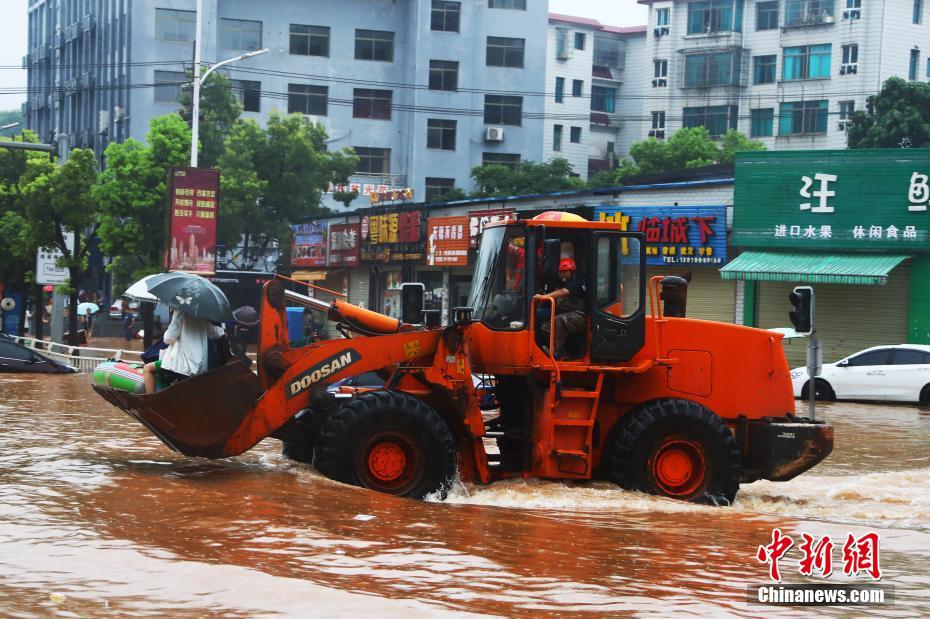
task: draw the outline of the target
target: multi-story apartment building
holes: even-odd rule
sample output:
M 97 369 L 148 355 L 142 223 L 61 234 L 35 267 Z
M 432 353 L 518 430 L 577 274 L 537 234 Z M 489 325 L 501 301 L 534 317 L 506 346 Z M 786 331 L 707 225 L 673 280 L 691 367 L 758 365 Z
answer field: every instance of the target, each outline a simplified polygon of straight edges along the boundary
M 203 62 L 212 63 L 265 47 L 270 53 L 226 66 L 247 116 L 264 122 L 272 111 L 304 114 L 327 127 L 330 149 L 354 147 L 361 158 L 358 177 L 351 179 L 363 186 L 413 187 L 416 199 L 431 198 L 454 186 L 471 189 L 470 167 L 486 162 L 512 163 L 543 158 L 545 65 L 548 2 L 531 0 L 486 0 L 481 2 L 436 0 L 267 0 L 257 4 L 246 0 L 203 0 Z M 23 61 L 29 69 L 28 123 L 44 140 L 57 139 L 71 146 L 93 147 L 100 155 L 108 143 L 132 137 L 144 141 L 152 117 L 176 111 L 192 64 L 195 27 L 195 0 L 29 0 L 29 52 Z
M 546 70 L 546 113 L 544 143 L 545 160 L 562 156 L 572 164 L 574 172 L 585 178 L 600 170 L 609 169 L 632 142 L 639 138 L 640 123 L 627 121 L 639 116 L 641 108 L 642 81 L 638 78 L 645 48 L 645 27 L 622 28 L 603 25 L 596 20 L 553 14 L 549 18 Z
M 681 127 L 704 125 L 716 136 L 733 127 L 764 142 L 770 150 L 845 148 L 847 123 L 853 111 L 863 109 L 868 96 L 877 92 L 885 80 L 895 75 L 914 80 L 930 76 L 930 0 L 638 0 L 650 6 L 646 38 L 646 69 L 638 76 L 645 89 L 641 135 L 663 137 Z

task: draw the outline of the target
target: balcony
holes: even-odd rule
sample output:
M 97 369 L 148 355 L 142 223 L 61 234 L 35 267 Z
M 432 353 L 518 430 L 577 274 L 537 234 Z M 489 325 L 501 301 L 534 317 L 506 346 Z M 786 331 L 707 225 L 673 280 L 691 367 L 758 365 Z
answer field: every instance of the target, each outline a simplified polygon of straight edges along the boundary
M 835 0 L 788 0 L 785 9 L 784 28 L 798 28 L 828 25 L 835 23 L 834 8 Z

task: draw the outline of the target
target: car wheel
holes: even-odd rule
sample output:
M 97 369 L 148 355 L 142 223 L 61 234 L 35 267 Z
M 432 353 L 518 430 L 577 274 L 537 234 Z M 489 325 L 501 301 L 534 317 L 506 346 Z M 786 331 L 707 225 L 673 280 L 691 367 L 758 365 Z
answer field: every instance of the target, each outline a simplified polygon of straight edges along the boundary
M 919 398 L 919 403 L 923 405 L 930 405 L 930 384 L 923 387 L 920 393 Z
M 626 415 L 613 427 L 605 446 L 604 469 L 610 479 L 622 487 L 691 502 L 724 505 L 731 505 L 738 491 L 741 474 L 741 454 L 732 433 L 720 417 L 702 405 L 682 399 L 653 401 Z
M 836 398 L 835 393 L 829 383 L 825 380 L 817 378 L 819 379 L 815 379 L 815 392 L 814 394 L 815 400 L 824 401 L 834 401 Z M 802 387 L 801 399 L 809 399 L 809 386 L 810 382 L 809 381 Z

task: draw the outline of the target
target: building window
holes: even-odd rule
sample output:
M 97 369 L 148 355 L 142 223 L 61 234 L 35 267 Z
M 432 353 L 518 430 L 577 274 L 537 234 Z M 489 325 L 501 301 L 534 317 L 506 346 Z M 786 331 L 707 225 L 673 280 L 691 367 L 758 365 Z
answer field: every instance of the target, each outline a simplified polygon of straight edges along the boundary
M 930 78 L 930 58 L 928 58 L 927 63 L 927 77 Z
M 457 121 L 453 120 L 437 119 L 427 119 L 427 148 L 433 149 L 450 150 L 455 150 L 456 142 L 456 131 Z
M 765 84 L 774 83 L 776 78 L 776 55 L 767 55 L 765 56 L 757 56 L 753 58 L 753 84 Z
M 288 113 L 298 113 L 307 115 L 326 116 L 328 107 L 328 87 L 300 84 L 288 84 Z
M 484 123 L 490 125 L 512 125 L 519 126 L 522 122 L 522 96 L 485 95 L 484 116 Z
M 387 120 L 391 120 L 392 102 L 392 90 L 353 89 L 353 118 Z
M 615 113 L 615 106 L 617 89 L 599 86 L 592 86 L 591 91 L 591 110 L 600 112 Z
M 330 33 L 330 28 L 323 26 L 302 25 L 296 24 L 290 24 L 290 54 L 299 55 L 329 57 Z
M 459 32 L 460 24 L 461 2 L 457 2 L 441 0 L 432 0 L 431 27 L 432 31 Z
M 835 0 L 786 0 L 785 15 L 785 27 L 793 27 L 815 25 L 825 23 L 826 19 L 834 17 L 834 8 Z
M 786 81 L 830 78 L 832 44 L 792 47 L 785 48 L 782 79 Z
M 773 1 L 759 2 L 756 6 L 756 31 L 778 29 L 778 17 L 779 9 L 777 0 Z
M 738 85 L 740 72 L 740 53 L 732 51 L 707 52 L 685 55 L 685 88 L 691 88 L 698 87 L 703 88 L 717 86 Z
M 615 38 L 595 35 L 593 49 L 593 60 L 592 64 L 601 67 L 605 67 L 623 70 L 625 58 L 621 46 L 621 41 Z
M 842 45 L 842 61 L 843 65 L 854 64 L 858 63 L 858 44 Z
M 670 8 L 662 8 L 656 10 L 656 26 L 669 26 Z
M 564 94 L 565 78 L 561 77 L 556 77 L 555 88 L 555 103 L 562 103 L 564 99 Z
M 663 78 L 667 77 L 668 67 L 668 60 L 654 60 L 654 77 L 659 78 Z
M 577 32 L 574 35 L 574 48 L 578 50 L 585 50 L 585 40 L 586 38 L 585 33 Z
M 920 24 L 922 16 L 922 5 L 924 0 L 914 0 L 913 13 L 912 20 L 914 24 Z
M 738 120 L 738 105 L 721 105 L 719 106 L 693 107 L 686 107 L 683 111 L 683 127 L 690 128 L 704 125 L 712 137 L 719 137 L 731 129 L 736 129 Z
M 176 42 L 193 42 L 195 37 L 196 11 L 187 11 L 155 8 L 156 16 L 155 35 L 157 40 Z
M 457 91 L 458 62 L 454 61 L 430 60 L 429 73 L 429 90 Z
M 561 151 L 562 147 L 563 125 L 559 124 L 555 124 L 553 127 L 553 151 Z
M 852 117 L 855 110 L 855 100 L 849 100 L 847 101 L 840 101 L 838 105 L 839 105 L 839 117 L 840 121 L 850 121 Z
M 231 91 L 237 96 L 245 112 L 261 112 L 261 81 L 230 80 Z
M 750 137 L 771 137 L 773 134 L 774 108 L 765 108 L 763 109 L 751 109 L 751 118 Z
M 488 8 L 521 10 L 526 10 L 526 0 L 488 0 Z
M 570 139 L 571 143 L 581 143 L 582 129 L 583 128 L 574 126 L 570 128 Z
M 356 29 L 355 34 L 355 59 L 376 61 L 393 62 L 394 50 L 394 32 Z
M 391 149 L 387 148 L 378 148 L 360 147 L 356 146 L 354 149 L 356 154 L 359 158 L 357 173 L 362 174 L 367 174 L 382 175 L 390 173 L 390 161 Z
M 455 178 L 426 177 L 425 182 L 425 199 L 427 202 L 440 199 L 455 187 Z
M 665 130 L 666 113 L 663 111 L 652 111 L 651 114 L 651 128 L 654 130 Z
M 483 152 L 482 157 L 482 165 L 502 165 L 514 170 L 516 170 L 521 161 L 520 155 L 518 154 L 491 152 Z
M 154 100 L 157 102 L 180 103 L 181 99 L 182 86 L 190 83 L 190 78 L 183 72 L 154 71 Z
M 572 97 L 581 97 L 583 94 L 583 80 L 573 80 L 572 85 Z
M 220 22 L 220 48 L 241 51 L 255 51 L 262 48 L 262 22 L 222 18 Z
M 917 79 L 918 68 L 919 58 L 919 49 L 910 49 L 909 76 L 909 80 L 913 81 Z
M 556 28 L 556 59 L 566 59 L 572 57 L 572 51 L 569 44 L 568 30 L 563 28 Z
M 806 101 L 786 103 L 782 103 L 780 107 L 779 128 L 779 136 L 823 133 L 827 132 L 828 106 L 828 100 L 820 100 L 818 101 Z
M 486 56 L 486 66 L 521 68 L 524 66 L 524 39 L 517 38 L 495 37 L 487 37 Z
M 688 2 L 688 34 L 697 34 L 730 31 L 741 31 L 740 21 L 742 9 L 742 0 L 702 0 Z

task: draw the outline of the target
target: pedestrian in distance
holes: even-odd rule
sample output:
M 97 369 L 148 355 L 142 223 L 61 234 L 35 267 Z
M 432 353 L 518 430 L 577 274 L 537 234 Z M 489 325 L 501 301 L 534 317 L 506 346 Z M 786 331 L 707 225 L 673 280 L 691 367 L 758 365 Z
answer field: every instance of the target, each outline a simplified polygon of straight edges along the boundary
M 132 340 L 133 336 L 132 328 L 135 321 L 135 317 L 133 312 L 129 305 L 128 301 L 124 299 L 121 303 L 121 315 L 123 327 L 123 331 L 124 339 L 128 342 Z

